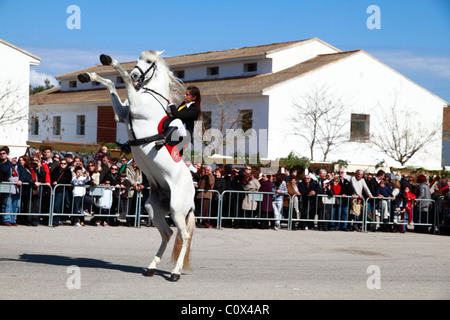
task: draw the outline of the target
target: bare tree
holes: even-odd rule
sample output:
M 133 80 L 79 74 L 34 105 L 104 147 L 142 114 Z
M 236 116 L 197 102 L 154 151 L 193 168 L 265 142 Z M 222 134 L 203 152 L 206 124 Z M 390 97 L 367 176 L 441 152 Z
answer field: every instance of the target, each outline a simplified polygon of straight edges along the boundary
M 418 152 L 424 148 L 428 144 L 438 138 L 438 134 L 442 132 L 442 127 L 438 120 L 433 121 L 431 126 L 424 126 L 421 121 L 417 121 L 418 115 L 410 109 L 400 108 L 395 100 L 387 113 L 383 114 L 380 129 L 371 137 L 371 142 L 375 149 L 382 152 L 394 160 L 398 162 L 403 166 Z
M 19 122 L 28 119 L 28 113 L 26 108 L 23 108 L 25 99 L 27 98 L 27 94 L 21 90 L 19 84 L 14 84 L 10 81 L 9 81 L 2 85 L 2 90 L 0 93 L 0 126 L 3 130 L 7 126 L 18 123 Z
M 314 160 L 314 151 L 318 148 L 322 151 L 323 161 L 326 161 L 329 154 L 338 147 L 349 140 L 348 133 L 345 128 L 350 121 L 342 116 L 342 111 L 345 107 L 342 99 L 332 95 L 326 87 L 323 86 L 319 88 L 315 87 L 309 92 L 298 100 L 293 101 L 294 111 L 290 119 L 294 127 L 294 131 L 292 133 L 301 137 L 308 143 L 311 160 Z

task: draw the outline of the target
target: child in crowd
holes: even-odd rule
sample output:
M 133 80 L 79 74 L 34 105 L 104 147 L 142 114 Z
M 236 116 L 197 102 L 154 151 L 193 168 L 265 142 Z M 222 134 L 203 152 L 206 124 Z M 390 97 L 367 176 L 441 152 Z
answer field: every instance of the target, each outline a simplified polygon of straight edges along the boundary
M 73 186 L 73 214 L 82 214 L 89 215 L 89 211 L 87 211 L 92 205 L 92 199 L 86 196 L 86 183 L 90 181 L 89 173 L 87 171 L 86 175 L 83 175 L 83 169 L 81 166 L 77 166 L 74 170 L 75 175 L 71 182 Z M 75 217 L 73 222 L 75 226 L 80 226 L 84 225 L 84 217 L 79 218 Z M 85 213 L 84 209 L 86 209 Z
M 99 197 L 97 205 L 99 209 L 99 214 L 102 215 L 106 214 L 110 214 L 110 210 L 113 202 L 113 192 L 115 189 L 111 184 L 111 180 L 105 180 L 102 185 L 103 187 L 104 185 L 103 193 L 101 197 Z M 108 226 L 108 222 L 104 219 L 99 219 L 94 223 L 98 226 Z
M 413 202 L 416 198 L 415 194 L 411 192 L 408 186 L 405 186 L 402 197 L 403 201 L 402 206 L 403 210 L 401 211 L 402 215 L 400 219 L 405 220 L 404 214 L 406 213 L 408 218 L 408 225 L 412 226 L 413 223 L 412 218 L 412 212 Z M 402 225 L 400 231 L 403 232 L 405 231 L 405 227 L 406 226 Z
M 352 200 L 352 204 L 350 212 L 350 218 L 349 220 L 354 222 L 358 221 L 363 212 L 363 207 L 362 198 L 358 197 L 359 198 L 355 198 Z M 352 226 L 354 231 L 359 231 L 361 230 L 357 224 L 353 222 Z

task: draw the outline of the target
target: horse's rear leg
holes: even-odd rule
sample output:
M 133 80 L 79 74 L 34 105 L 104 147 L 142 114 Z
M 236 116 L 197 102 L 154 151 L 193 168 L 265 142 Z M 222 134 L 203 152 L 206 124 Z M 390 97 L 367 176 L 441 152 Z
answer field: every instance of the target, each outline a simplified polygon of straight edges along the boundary
M 146 271 L 146 276 L 153 276 L 156 270 L 157 266 L 161 260 L 171 236 L 173 232 L 168 225 L 165 220 L 165 212 L 168 212 L 167 208 L 163 209 L 162 203 L 158 203 L 152 202 L 150 198 L 145 206 L 153 223 L 160 233 L 162 239 L 161 244 L 153 260 L 148 267 Z
M 190 266 L 189 259 L 191 243 L 193 234 L 195 227 L 195 217 L 193 211 L 190 211 L 187 217 L 180 213 L 173 214 L 173 220 L 176 225 L 178 229 L 177 238 L 176 237 L 172 256 L 173 260 L 176 260 L 175 266 L 171 274 L 170 281 L 175 281 L 179 280 L 183 268 L 190 270 Z

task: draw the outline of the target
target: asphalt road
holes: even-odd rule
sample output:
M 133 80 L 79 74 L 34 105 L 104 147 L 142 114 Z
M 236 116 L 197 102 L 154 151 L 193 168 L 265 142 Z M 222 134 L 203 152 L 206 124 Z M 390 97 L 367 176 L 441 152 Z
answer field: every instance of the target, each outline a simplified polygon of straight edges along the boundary
M 194 235 L 193 251 L 191 256 L 193 271 L 185 271 L 177 283 L 168 281 L 172 267 L 170 260 L 173 238 L 154 277 L 144 277 L 141 272 L 151 261 L 159 245 L 160 239 L 158 231 L 152 227 L 132 228 L 125 227 L 61 226 L 56 228 L 19 226 L 15 227 L 0 226 L 0 299 L 50 299 L 87 300 L 91 299 L 208 300 L 265 300 L 354 299 L 373 300 L 450 299 L 450 237 L 411 233 L 402 234 L 386 233 L 370 233 L 240 229 L 197 229 Z

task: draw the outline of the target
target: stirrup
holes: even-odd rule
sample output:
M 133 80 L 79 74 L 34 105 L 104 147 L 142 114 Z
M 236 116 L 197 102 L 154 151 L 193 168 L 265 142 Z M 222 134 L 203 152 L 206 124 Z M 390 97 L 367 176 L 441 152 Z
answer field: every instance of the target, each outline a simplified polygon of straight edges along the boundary
M 164 140 L 163 139 L 155 141 L 155 146 L 156 150 L 160 150 L 166 143 L 165 138 Z

